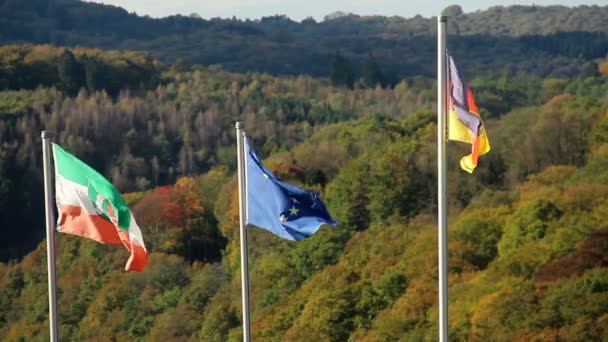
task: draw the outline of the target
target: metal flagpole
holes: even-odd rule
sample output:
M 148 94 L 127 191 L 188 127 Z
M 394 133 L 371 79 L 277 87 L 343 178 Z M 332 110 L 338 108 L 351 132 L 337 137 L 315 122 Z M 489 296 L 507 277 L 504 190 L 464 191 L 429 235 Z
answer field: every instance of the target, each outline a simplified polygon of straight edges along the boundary
M 447 241 L 447 181 L 446 158 L 446 104 L 447 86 L 446 77 L 447 73 L 446 66 L 446 34 L 447 16 L 438 16 L 438 35 L 437 48 L 438 66 L 437 73 L 438 77 L 437 130 L 438 184 L 438 259 L 439 281 L 439 342 L 446 342 L 448 339 L 448 294 Z
M 238 180 L 240 224 L 240 249 L 241 263 L 242 297 L 243 323 L 243 342 L 250 342 L 249 294 L 248 259 L 246 220 L 246 188 L 245 165 L 244 137 L 243 122 L 236 122 L 237 152 Z
M 56 303 L 56 283 L 55 260 L 54 222 L 53 207 L 53 190 L 51 184 L 52 177 L 51 172 L 51 142 L 55 135 L 54 133 L 47 131 L 41 131 L 43 155 L 43 169 L 44 181 L 45 203 L 47 254 L 48 285 L 49 297 L 49 316 L 50 342 L 58 342 L 58 329 Z

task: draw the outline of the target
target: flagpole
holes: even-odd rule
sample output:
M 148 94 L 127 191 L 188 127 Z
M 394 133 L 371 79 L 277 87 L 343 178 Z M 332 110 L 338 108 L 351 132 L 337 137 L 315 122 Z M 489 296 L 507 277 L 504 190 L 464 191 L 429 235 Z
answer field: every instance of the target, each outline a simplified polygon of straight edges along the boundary
M 46 228 L 48 284 L 49 298 L 49 316 L 50 342 L 58 342 L 58 331 L 56 301 L 56 282 L 55 259 L 54 225 L 53 200 L 53 190 L 51 184 L 52 175 L 51 174 L 51 142 L 55 135 L 54 133 L 47 131 L 41 131 L 43 155 L 43 171 L 44 181 L 45 203 Z
M 241 269 L 242 291 L 243 328 L 243 342 L 250 342 L 249 292 L 248 259 L 246 220 L 246 200 L 245 196 L 246 192 L 245 161 L 243 122 L 236 122 L 235 126 L 236 130 L 237 144 L 237 156 L 238 178 L 239 203 L 240 243 Z
M 438 77 L 437 130 L 438 185 L 438 259 L 439 281 L 439 342 L 447 342 L 448 338 L 448 283 L 447 252 L 447 186 L 446 153 L 446 98 L 447 92 L 446 73 L 446 34 L 447 16 L 438 16 L 438 33 L 437 50 L 438 66 L 437 73 Z

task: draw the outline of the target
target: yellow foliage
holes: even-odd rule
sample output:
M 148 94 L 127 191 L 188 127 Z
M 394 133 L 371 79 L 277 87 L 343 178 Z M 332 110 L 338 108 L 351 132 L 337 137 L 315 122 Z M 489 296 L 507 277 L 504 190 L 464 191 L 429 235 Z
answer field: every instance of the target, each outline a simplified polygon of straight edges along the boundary
M 435 320 L 436 315 L 430 315 L 426 312 L 437 305 L 437 281 L 435 277 L 429 273 L 425 273 L 414 279 L 407 289 L 407 291 L 400 297 L 387 309 L 379 313 L 374 322 L 374 328 L 375 334 L 371 334 L 361 337 L 360 341 L 376 341 L 374 340 L 389 341 L 398 340 L 410 329 L 416 326 L 427 323 L 429 318 Z
M 532 333 L 524 334 L 526 333 L 520 333 L 513 337 L 513 341 L 518 342 L 534 342 L 557 341 L 561 341 L 558 329 L 547 327 L 540 331 Z
M 39 61 L 47 62 L 55 58 L 58 58 L 63 52 L 64 48 L 59 48 L 46 44 L 44 45 L 36 45 L 32 46 L 30 51 L 24 58 L 23 63 L 30 64 L 34 62 Z
M 520 200 L 520 204 L 537 199 L 542 198 L 551 201 L 557 201 L 560 197 L 564 188 L 564 185 L 577 169 L 572 166 L 559 165 L 555 166 L 550 166 L 538 174 L 529 176 L 528 181 L 522 184 L 519 189 Z
M 235 186 L 230 192 L 230 200 L 228 209 L 225 214 L 224 219 L 220 227 L 223 235 L 232 239 L 232 240 L 236 240 L 238 234 L 240 213 L 238 189 Z
M 4 337 L 5 341 L 10 342 L 18 342 L 26 340 L 30 340 L 33 338 L 33 334 L 37 332 L 40 329 L 35 329 L 30 325 L 29 325 L 23 320 L 19 320 L 11 323 L 10 328 L 8 332 Z
M 182 306 L 168 311 L 164 313 L 157 318 L 152 328 L 146 337 L 152 341 L 188 341 L 194 332 L 194 329 L 197 325 L 196 320 L 200 320 L 199 314 L 194 312 L 186 306 Z
M 535 309 L 534 302 L 534 295 L 530 284 L 520 280 L 511 283 L 510 286 L 503 287 L 498 291 L 494 292 L 483 297 L 478 301 L 471 319 L 471 330 L 470 339 L 478 341 L 486 341 L 491 340 L 496 336 L 500 336 L 505 339 L 510 339 L 516 336 L 517 332 L 514 328 L 520 324 L 523 319 L 529 318 Z
M 608 196 L 608 185 L 604 184 L 583 184 L 579 185 L 570 186 L 556 202 L 561 209 L 565 211 L 572 211 L 574 212 L 578 210 L 590 211 L 591 210 L 600 203 L 604 202 Z
M 313 143 L 300 145 L 294 149 L 294 156 L 300 166 L 307 170 L 312 170 L 316 169 L 321 170 L 329 177 L 335 176 L 348 159 L 348 153 L 344 144 L 336 144 L 327 140 Z
M 537 174 L 529 176 L 527 182 L 522 185 L 521 189 L 524 191 L 531 187 L 540 186 L 544 186 L 557 185 L 564 184 L 569 178 L 576 170 L 576 167 L 567 165 L 554 165 L 548 167 L 541 172 Z
M 567 80 L 563 79 L 553 78 L 548 78 L 543 81 L 542 87 L 540 91 L 540 98 L 543 103 L 558 95 L 562 93 L 564 88 L 567 84 Z
M 176 190 L 180 192 L 185 210 L 190 213 L 194 213 L 198 215 L 202 215 L 205 210 L 201 197 L 202 190 L 199 183 L 195 178 L 191 177 L 182 177 L 177 180 L 175 186 Z
M 123 197 L 129 207 L 131 207 L 135 205 L 144 197 L 150 193 L 148 192 L 131 192 L 133 193 L 128 193 L 122 194 Z

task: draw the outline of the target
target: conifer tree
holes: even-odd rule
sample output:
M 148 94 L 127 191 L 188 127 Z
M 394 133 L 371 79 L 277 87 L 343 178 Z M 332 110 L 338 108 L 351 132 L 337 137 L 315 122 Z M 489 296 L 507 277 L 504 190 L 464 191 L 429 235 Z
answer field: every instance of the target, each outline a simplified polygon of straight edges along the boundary
M 76 59 L 72 52 L 66 48 L 63 54 L 59 58 L 57 65 L 58 76 L 60 89 L 70 95 L 76 95 L 83 84 L 84 76 L 84 72 L 81 64 Z
M 364 61 L 363 66 L 363 84 L 367 87 L 372 88 L 379 84 L 382 86 L 385 86 L 385 79 L 383 74 L 375 58 L 371 52 L 370 52 Z
M 350 61 L 346 58 L 337 50 L 336 53 L 332 56 L 331 63 L 330 77 L 332 85 L 337 86 L 345 86 L 352 89 L 354 84 L 354 77 L 352 65 Z

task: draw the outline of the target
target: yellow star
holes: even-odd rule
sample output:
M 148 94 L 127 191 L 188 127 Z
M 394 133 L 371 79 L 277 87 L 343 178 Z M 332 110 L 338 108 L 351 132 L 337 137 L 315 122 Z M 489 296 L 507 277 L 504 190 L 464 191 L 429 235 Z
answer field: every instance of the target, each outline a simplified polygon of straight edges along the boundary
M 300 210 L 295 207 L 295 206 L 291 206 L 293 207 L 289 209 L 291 217 L 292 216 L 297 216 L 297 215 L 299 211 Z

